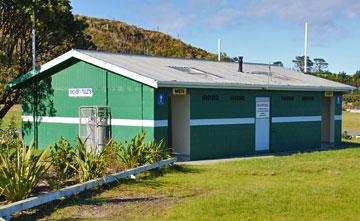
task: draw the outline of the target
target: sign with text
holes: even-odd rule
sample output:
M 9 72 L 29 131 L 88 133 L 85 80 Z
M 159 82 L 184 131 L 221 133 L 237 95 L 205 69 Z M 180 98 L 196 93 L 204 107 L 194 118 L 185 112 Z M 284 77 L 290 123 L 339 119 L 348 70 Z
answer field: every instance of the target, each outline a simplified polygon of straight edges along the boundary
M 68 95 L 71 97 L 91 97 L 93 96 L 93 92 L 92 88 L 70 88 L 68 91 Z
M 173 95 L 186 95 L 187 93 L 187 89 L 185 88 L 173 88 Z
M 270 114 L 270 102 L 264 101 L 259 101 L 257 102 L 256 103 L 256 118 L 269 118 Z
M 325 97 L 332 97 L 333 96 L 333 92 L 331 91 L 325 91 Z

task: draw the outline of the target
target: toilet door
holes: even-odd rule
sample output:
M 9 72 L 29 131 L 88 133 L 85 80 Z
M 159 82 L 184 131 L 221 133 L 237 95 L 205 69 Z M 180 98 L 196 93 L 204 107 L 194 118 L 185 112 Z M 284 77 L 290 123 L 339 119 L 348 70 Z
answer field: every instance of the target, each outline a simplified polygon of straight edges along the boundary
M 255 131 L 256 129 L 255 138 L 255 150 L 258 151 L 268 151 L 269 149 L 270 133 L 270 98 L 268 97 L 257 97 L 256 100 L 256 110 Z

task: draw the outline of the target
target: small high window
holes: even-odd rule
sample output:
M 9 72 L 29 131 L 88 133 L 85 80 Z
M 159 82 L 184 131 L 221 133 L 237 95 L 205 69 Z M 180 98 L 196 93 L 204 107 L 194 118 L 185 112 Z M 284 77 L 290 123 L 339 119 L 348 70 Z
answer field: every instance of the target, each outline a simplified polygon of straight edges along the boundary
M 219 96 L 217 95 L 203 95 L 202 98 L 202 100 L 207 101 L 214 101 L 219 100 Z
M 244 101 L 245 99 L 245 97 L 243 96 L 236 95 L 232 95 L 231 97 L 230 95 L 230 100 L 233 101 Z
M 314 97 L 312 96 L 302 96 L 302 101 L 313 101 L 314 99 Z
M 294 97 L 292 96 L 281 96 L 281 100 L 284 101 L 293 101 L 294 99 Z

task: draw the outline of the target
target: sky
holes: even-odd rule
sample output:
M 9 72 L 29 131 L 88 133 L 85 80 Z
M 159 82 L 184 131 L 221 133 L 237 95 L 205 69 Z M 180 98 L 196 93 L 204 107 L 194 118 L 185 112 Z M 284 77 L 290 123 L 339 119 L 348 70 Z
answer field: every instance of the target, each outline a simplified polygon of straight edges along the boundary
M 222 40 L 222 51 L 232 57 L 243 56 L 245 62 L 271 63 L 275 61 L 282 61 L 286 67 L 293 67 L 292 61 L 296 55 L 304 55 L 304 23 L 308 21 L 309 38 L 308 55 L 311 59 L 316 58 L 324 58 L 329 64 L 329 70 L 333 72 L 344 72 L 351 74 L 360 69 L 360 0 L 213 0 L 83 0 L 72 0 L 73 13 L 83 15 L 117 20 L 146 29 L 160 31 L 168 34 L 196 47 L 204 49 L 210 52 L 217 53 L 218 38 Z

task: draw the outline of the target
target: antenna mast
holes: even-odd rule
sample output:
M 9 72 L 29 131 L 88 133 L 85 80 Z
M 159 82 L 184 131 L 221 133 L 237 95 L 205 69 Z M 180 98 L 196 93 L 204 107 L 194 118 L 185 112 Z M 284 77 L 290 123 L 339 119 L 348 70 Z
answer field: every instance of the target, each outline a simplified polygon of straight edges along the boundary
M 304 73 L 308 72 L 307 71 L 307 57 L 308 41 L 308 24 L 309 23 L 305 22 L 305 38 L 304 53 Z
M 218 39 L 218 61 L 221 61 L 221 39 Z

